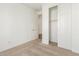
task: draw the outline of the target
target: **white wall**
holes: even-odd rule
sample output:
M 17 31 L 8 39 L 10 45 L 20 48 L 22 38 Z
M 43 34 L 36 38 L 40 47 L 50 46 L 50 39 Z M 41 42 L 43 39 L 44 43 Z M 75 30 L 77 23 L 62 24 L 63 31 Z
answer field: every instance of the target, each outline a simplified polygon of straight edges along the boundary
M 72 10 L 71 12 L 72 7 L 71 9 L 71 4 L 61 4 L 59 5 L 58 6 L 58 46 L 66 49 L 70 49 L 71 50 L 72 49 L 72 45 L 71 32 L 71 14 Z
M 58 42 L 57 38 L 58 28 L 58 22 L 57 24 L 58 18 L 58 9 L 56 5 L 55 7 L 53 7 L 49 9 L 50 11 L 49 10 L 49 15 L 50 19 L 49 17 L 50 23 L 50 27 L 49 25 L 50 29 L 49 27 L 50 32 L 49 30 L 50 36 L 50 41 L 52 42 L 56 42 L 57 43 Z
M 38 33 L 37 28 L 38 30 L 37 25 L 37 15 L 34 10 L 28 7 L 23 5 L 24 4 L 0 4 L 0 51 L 2 51 L 16 46 L 20 44 L 22 44 L 26 42 L 30 41 L 37 38 L 38 36 L 37 35 Z
M 48 5 L 43 5 L 42 8 L 42 43 L 47 44 L 49 44 L 49 10 L 47 6 Z
M 61 47 L 72 50 L 74 52 L 75 52 L 79 53 L 79 4 L 62 4 L 60 5 L 59 6 L 59 17 L 58 21 L 59 19 L 58 24 L 59 24 L 58 27 L 59 28 L 58 33 L 58 45 Z
M 78 53 L 79 53 L 79 4 L 72 4 L 72 51 L 74 51 Z

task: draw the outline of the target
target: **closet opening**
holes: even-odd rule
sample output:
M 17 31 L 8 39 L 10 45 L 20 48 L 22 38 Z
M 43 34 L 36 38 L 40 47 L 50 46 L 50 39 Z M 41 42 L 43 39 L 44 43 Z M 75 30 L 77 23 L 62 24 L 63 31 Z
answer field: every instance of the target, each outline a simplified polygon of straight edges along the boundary
M 57 34 L 58 30 L 58 7 L 56 6 L 52 7 L 49 9 L 49 44 L 51 44 L 53 46 L 58 46 Z

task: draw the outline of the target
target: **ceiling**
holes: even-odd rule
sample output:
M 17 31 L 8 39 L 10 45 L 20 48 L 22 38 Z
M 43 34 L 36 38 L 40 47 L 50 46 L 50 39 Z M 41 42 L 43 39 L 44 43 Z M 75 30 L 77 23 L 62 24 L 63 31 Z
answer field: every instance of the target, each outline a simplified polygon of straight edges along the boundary
M 41 9 L 41 7 L 42 3 L 27 3 L 24 5 L 26 5 L 38 11 L 42 10 Z

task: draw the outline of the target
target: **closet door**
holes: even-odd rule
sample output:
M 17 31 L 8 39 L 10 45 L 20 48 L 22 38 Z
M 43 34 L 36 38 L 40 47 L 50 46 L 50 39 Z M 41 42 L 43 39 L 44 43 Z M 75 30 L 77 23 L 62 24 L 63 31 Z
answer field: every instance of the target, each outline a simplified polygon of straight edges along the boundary
M 58 46 L 63 48 L 71 50 L 72 48 L 72 42 L 71 33 L 72 35 L 71 30 L 71 25 L 72 27 L 71 23 L 72 17 L 71 19 L 72 15 L 71 17 L 72 13 L 72 4 L 68 3 L 70 4 L 60 4 L 58 7 Z
M 78 53 L 79 53 L 79 3 L 75 4 L 72 4 L 72 50 Z

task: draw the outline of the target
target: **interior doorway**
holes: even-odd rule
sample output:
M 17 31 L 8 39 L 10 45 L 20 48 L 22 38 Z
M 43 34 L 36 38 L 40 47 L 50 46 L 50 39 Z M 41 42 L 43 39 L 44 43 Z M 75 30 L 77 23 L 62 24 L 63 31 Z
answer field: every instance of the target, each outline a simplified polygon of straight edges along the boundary
M 38 31 L 39 39 L 42 40 L 42 15 L 39 15 L 38 18 Z
M 49 40 L 49 44 L 52 44 L 54 46 L 58 46 L 57 34 L 58 28 L 57 21 L 58 23 L 58 9 L 56 5 L 55 7 L 51 7 L 49 10 L 49 23 L 50 21 L 49 26 L 49 31 L 50 29 L 49 34 L 49 38 L 50 36 Z

